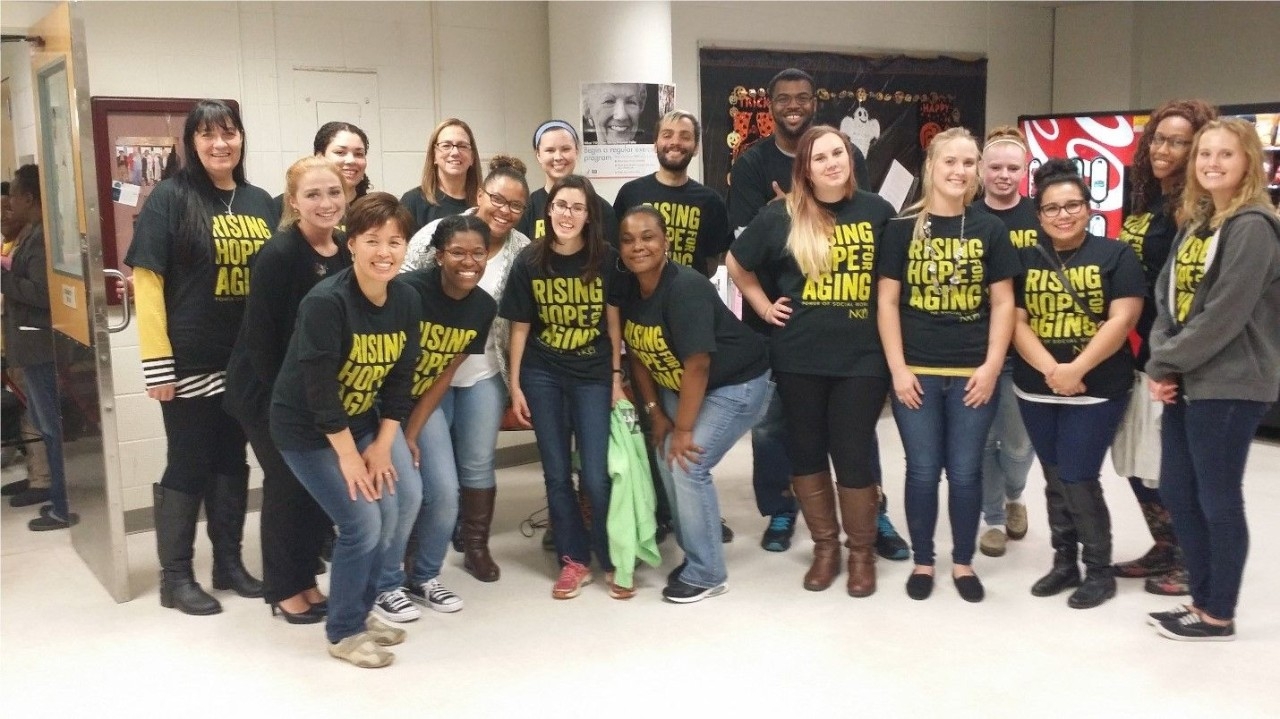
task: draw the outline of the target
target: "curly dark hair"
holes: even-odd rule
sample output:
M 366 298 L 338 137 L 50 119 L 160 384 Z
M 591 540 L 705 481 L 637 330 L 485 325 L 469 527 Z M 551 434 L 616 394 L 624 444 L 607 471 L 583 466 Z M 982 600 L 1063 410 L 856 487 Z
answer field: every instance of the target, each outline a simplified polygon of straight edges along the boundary
M 1150 160 L 1150 149 L 1155 130 L 1161 121 L 1169 117 L 1181 117 L 1191 124 L 1193 135 L 1210 121 L 1218 117 L 1217 108 L 1201 100 L 1170 100 L 1159 106 L 1151 115 L 1139 140 L 1130 169 L 1131 175 L 1130 212 L 1136 214 L 1146 212 L 1150 204 L 1162 194 L 1160 181 L 1153 176 Z M 1185 166 L 1177 178 L 1172 190 L 1165 199 L 1165 212 L 1172 215 L 1180 205 L 1185 182 Z

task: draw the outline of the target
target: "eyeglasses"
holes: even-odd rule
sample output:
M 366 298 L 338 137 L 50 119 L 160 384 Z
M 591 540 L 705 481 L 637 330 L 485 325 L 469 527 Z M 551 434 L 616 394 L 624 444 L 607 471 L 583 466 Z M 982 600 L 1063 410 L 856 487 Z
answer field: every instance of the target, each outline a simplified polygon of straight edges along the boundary
M 1191 140 L 1167 136 L 1157 132 L 1152 135 L 1151 147 L 1154 148 L 1162 146 L 1167 146 L 1175 150 L 1181 150 L 1186 148 L 1193 144 Z
M 445 249 L 444 253 L 451 259 L 456 262 L 462 262 L 469 258 L 476 263 L 487 261 L 488 254 L 487 250 L 478 250 L 471 252 L 456 248 Z
M 791 95 L 784 94 L 775 96 L 771 99 L 772 104 L 780 106 L 786 106 L 794 102 L 801 105 L 808 105 L 814 100 L 814 95 L 805 93 L 807 94 Z
M 470 152 L 473 147 L 467 143 L 457 143 L 445 141 L 435 143 L 435 148 L 439 151 L 445 154 L 448 154 L 455 150 L 465 153 Z
M 1056 218 L 1064 211 L 1069 215 L 1074 215 L 1078 214 L 1086 207 L 1087 203 L 1082 200 L 1075 200 L 1060 205 L 1054 204 L 1042 206 L 1039 211 L 1044 216 L 1048 218 Z
M 551 206 L 553 211 L 562 214 L 567 214 L 571 216 L 581 216 L 586 214 L 588 210 L 587 206 L 580 203 L 570 204 L 561 200 L 555 200 Z
M 491 203 L 498 209 L 506 209 L 515 214 L 523 214 L 527 205 L 523 202 L 512 201 L 508 200 L 500 194 L 484 191 Z

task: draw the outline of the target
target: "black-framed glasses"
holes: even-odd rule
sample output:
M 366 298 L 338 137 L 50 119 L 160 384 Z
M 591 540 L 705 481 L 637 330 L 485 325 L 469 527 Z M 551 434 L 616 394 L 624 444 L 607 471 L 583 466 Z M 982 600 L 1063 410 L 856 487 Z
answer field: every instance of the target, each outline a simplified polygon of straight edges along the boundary
M 571 216 L 585 216 L 589 208 L 584 204 L 578 203 L 570 204 L 562 200 L 556 200 L 551 205 L 553 211 L 562 214 L 567 214 Z
M 1069 215 L 1078 215 L 1088 204 L 1082 200 L 1077 200 L 1061 204 L 1052 204 L 1042 206 L 1039 211 L 1042 215 L 1048 218 L 1056 218 L 1064 211 Z
M 461 262 L 469 258 L 475 262 L 479 263 L 487 260 L 488 254 L 488 250 L 477 250 L 468 252 L 459 248 L 450 248 L 443 251 L 452 261 Z
M 786 106 L 793 102 L 803 105 L 809 105 L 813 100 L 815 95 L 806 93 L 795 95 L 783 94 L 772 97 L 771 101 L 773 105 Z
M 1175 150 L 1181 150 L 1191 146 L 1192 142 L 1191 140 L 1169 136 L 1156 132 L 1152 136 L 1151 147 L 1154 148 L 1163 146 L 1167 146 Z
M 484 191 L 492 204 L 498 209 L 506 209 L 515 214 L 523 214 L 527 206 L 526 203 L 522 202 L 508 200 L 500 194 Z
M 435 148 L 442 153 L 448 154 L 455 150 L 465 153 L 470 152 L 472 147 L 469 143 L 461 142 L 458 143 L 445 141 L 435 143 Z

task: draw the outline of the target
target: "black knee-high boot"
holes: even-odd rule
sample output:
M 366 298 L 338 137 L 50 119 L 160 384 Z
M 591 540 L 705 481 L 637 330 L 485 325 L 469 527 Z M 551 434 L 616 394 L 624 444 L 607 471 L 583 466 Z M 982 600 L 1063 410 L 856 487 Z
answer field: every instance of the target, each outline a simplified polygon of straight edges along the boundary
M 1078 562 L 1078 538 L 1075 524 L 1067 506 L 1057 466 L 1045 465 L 1043 469 L 1046 482 L 1045 491 L 1048 519 L 1054 556 L 1052 569 L 1032 586 L 1031 592 L 1034 596 L 1041 597 L 1053 596 L 1067 588 L 1079 586 L 1082 582 Z
M 1112 543 L 1110 518 L 1099 479 L 1063 484 L 1064 493 L 1081 543 L 1081 557 L 1086 569 L 1085 582 L 1069 597 L 1068 604 L 1074 608 L 1093 608 L 1115 596 L 1116 583 L 1112 566 Z
M 190 615 L 207 615 L 219 613 L 222 609 L 218 601 L 204 591 L 195 580 L 192 567 L 193 549 L 201 497 L 164 487 L 157 483 L 153 485 L 153 507 L 158 555 L 160 562 L 160 603 L 162 607 L 175 608 Z
M 213 565 L 212 584 L 216 590 L 233 590 L 242 597 L 262 598 L 263 589 L 261 581 L 250 575 L 243 564 L 241 550 L 247 505 L 248 467 L 243 472 L 232 475 L 217 475 L 206 496 L 205 504 L 208 523 L 208 535 L 213 546 Z

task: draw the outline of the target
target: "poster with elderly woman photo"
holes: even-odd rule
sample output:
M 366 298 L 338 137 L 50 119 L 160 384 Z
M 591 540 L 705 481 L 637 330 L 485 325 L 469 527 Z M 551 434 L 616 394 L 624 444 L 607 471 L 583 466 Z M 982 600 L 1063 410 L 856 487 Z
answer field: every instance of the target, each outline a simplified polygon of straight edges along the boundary
M 581 162 L 584 175 L 594 178 L 634 178 L 656 171 L 657 161 L 652 147 L 654 127 L 661 116 L 674 108 L 675 85 L 629 82 L 581 83 L 582 131 L 583 145 Z

